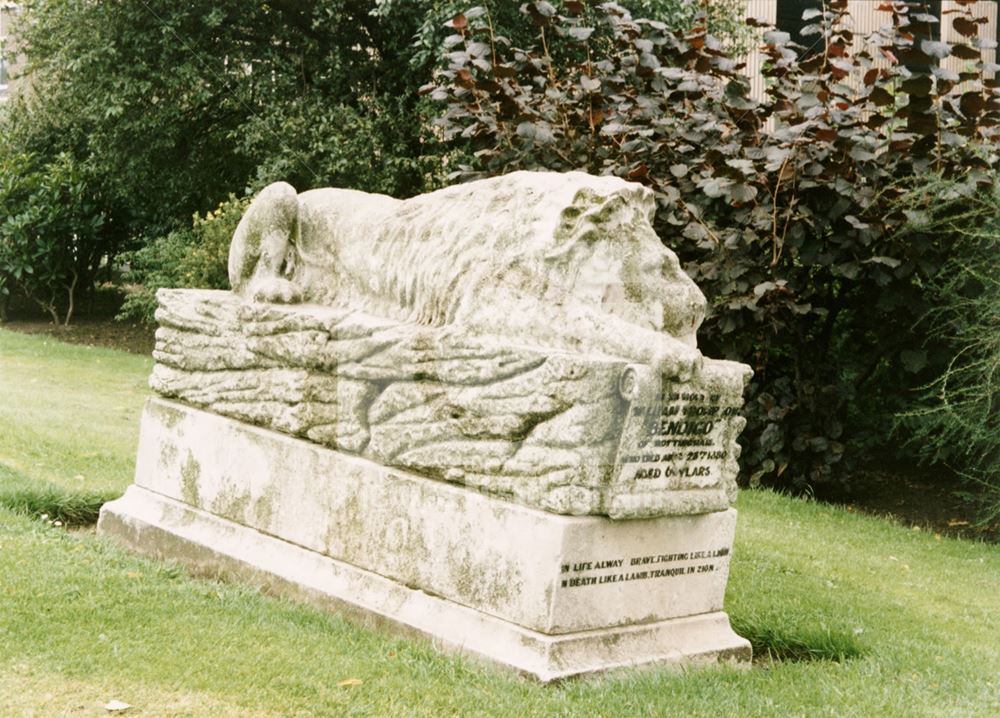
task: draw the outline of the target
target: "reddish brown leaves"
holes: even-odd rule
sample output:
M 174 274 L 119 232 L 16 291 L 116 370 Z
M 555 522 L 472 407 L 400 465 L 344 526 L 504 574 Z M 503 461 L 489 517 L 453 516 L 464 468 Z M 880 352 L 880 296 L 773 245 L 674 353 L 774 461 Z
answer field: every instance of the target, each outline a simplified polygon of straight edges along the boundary
M 763 33 L 767 97 L 756 100 L 719 41 L 707 34 L 700 20 L 684 32 L 671 32 L 664 24 L 634 22 L 619 5 L 566 1 L 560 15 L 550 3 L 530 2 L 523 6 L 525 41 L 516 44 L 472 12 L 451 23 L 462 36 L 431 97 L 447 101 L 436 125 L 473 158 L 463 176 L 494 175 L 519 169 L 584 170 L 640 182 L 652 190 L 657 201 L 656 230 L 676 248 L 690 274 L 718 302 L 708 328 L 712 342 L 734 356 L 750 356 L 761 371 L 753 390 L 761 401 L 749 409 L 747 465 L 759 473 L 828 477 L 845 451 L 836 397 L 853 395 L 844 373 L 826 375 L 823 349 L 816 360 L 796 363 L 802 345 L 790 346 L 788 336 L 823 340 L 816 327 L 859 332 L 851 340 L 862 346 L 869 335 L 895 331 L 896 342 L 908 342 L 919 302 L 906 294 L 933 264 L 938 239 L 917 233 L 894 239 L 912 218 L 895 204 L 904 181 L 936 174 L 966 178 L 963 191 L 974 192 L 978 182 L 992 182 L 996 152 L 980 151 L 1000 133 L 1000 68 L 983 63 L 978 20 L 963 11 L 951 13 L 959 44 L 927 39 L 935 20 L 901 3 L 882 3 L 892 30 L 878 45 L 858 52 L 846 21 L 844 0 L 829 2 L 815 18 L 825 51 L 803 59 L 786 32 Z M 962 63 L 961 73 L 937 62 L 954 54 Z M 909 297 L 887 308 L 880 305 L 896 295 Z M 861 324 L 877 315 L 879 323 L 862 331 Z
M 961 16 L 953 18 L 952 22 L 952 26 L 955 31 L 965 37 L 975 37 L 978 33 L 978 27 L 977 23 L 964 17 Z

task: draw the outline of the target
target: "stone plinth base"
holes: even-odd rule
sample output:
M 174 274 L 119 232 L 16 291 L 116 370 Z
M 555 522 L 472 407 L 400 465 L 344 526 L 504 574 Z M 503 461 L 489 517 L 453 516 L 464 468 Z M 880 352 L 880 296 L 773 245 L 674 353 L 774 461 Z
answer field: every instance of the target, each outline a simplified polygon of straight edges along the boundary
M 456 486 L 395 470 L 267 430 L 155 398 L 144 412 L 135 485 L 120 499 L 103 507 L 98 530 L 144 553 L 185 563 L 202 572 L 239 575 L 272 590 L 356 610 L 432 637 L 443 644 L 509 666 L 545 681 L 618 667 L 660 662 L 744 661 L 750 659 L 750 645 L 732 631 L 722 606 L 735 524 L 735 510 L 692 516 L 617 521 L 595 516 L 573 517 L 546 513 Z

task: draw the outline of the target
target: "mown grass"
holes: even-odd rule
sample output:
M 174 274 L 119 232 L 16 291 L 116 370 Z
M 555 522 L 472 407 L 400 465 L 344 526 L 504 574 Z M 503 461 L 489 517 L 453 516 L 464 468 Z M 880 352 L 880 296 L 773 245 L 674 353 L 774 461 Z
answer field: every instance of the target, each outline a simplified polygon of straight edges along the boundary
M 127 715 L 160 716 L 981 716 L 1000 716 L 1000 549 L 993 545 L 943 538 L 837 508 L 763 492 L 743 492 L 738 503 L 740 514 L 726 605 L 738 630 L 752 639 L 763 659 L 747 670 L 724 667 L 693 671 L 659 668 L 543 687 L 471 660 L 439 654 L 429 642 L 395 637 L 333 614 L 260 595 L 250 588 L 192 578 L 181 568 L 136 557 L 88 532 L 70 532 L 1 507 L 0 515 L 0 715 L 105 715 L 101 705 L 114 698 L 134 705 Z M 95 398 L 94 402 L 142 403 L 131 374 L 123 371 L 119 398 Z M 135 431 L 131 434 L 112 463 L 130 464 Z M 0 437 L 8 436 L 9 415 L 26 416 L 6 406 L 0 416 Z M 40 379 L 53 374 L 43 351 L 34 363 Z M 61 462 L 74 466 L 70 437 Z M 34 400 L 40 403 L 48 385 L 44 380 Z M 33 465 L 13 451 L 17 466 Z M 12 454 L 11 444 L 0 438 L 5 456 Z M 50 348 L 60 364 L 64 348 Z
M 0 329 L 0 505 L 72 523 L 92 523 L 102 502 L 121 494 L 132 479 L 139 418 L 151 364 L 149 359 L 112 350 L 62 343 L 47 337 L 29 336 Z
M 96 522 L 101 506 L 108 500 L 115 497 L 113 492 L 99 493 L 67 490 L 51 483 L 35 481 L 0 464 L 0 505 L 15 512 L 34 516 L 62 524 L 69 527 L 90 525 Z

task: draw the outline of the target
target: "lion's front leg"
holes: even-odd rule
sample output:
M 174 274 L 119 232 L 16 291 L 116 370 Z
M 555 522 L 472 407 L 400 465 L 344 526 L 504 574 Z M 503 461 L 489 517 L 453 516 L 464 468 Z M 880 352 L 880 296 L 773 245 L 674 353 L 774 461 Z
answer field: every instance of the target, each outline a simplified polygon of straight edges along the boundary
M 291 185 L 281 182 L 269 185 L 254 199 L 241 220 L 233 236 L 230 249 L 228 269 L 232 291 L 255 301 L 291 303 L 301 301 L 302 290 L 287 278 L 289 265 L 293 252 L 298 223 L 299 206 L 297 193 Z
M 664 377 L 675 377 L 683 382 L 689 380 L 700 372 L 704 359 L 703 355 L 698 349 L 668 335 L 655 333 L 649 354 L 648 363 L 660 372 Z
M 703 362 L 703 356 L 693 343 L 686 342 L 666 333 L 634 324 L 618 316 L 584 304 L 570 300 L 563 307 L 566 315 L 551 323 L 550 332 L 554 329 L 565 336 L 574 338 L 582 350 L 589 346 L 596 350 L 623 357 L 635 362 L 651 365 L 662 377 L 687 381 L 700 372 Z
M 671 335 L 635 324 L 569 297 L 560 302 L 540 301 L 517 291 L 501 289 L 482 293 L 480 301 L 487 310 L 459 321 L 487 332 L 507 334 L 512 337 L 532 337 L 541 344 L 562 347 L 583 353 L 597 352 L 652 366 L 662 377 L 687 381 L 700 372 L 704 357 L 696 347 Z

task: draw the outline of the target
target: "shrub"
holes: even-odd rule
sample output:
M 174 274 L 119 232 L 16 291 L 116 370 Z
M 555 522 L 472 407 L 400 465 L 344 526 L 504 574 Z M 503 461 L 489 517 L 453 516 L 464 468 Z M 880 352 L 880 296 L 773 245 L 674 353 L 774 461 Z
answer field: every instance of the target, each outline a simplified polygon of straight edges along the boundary
M 129 267 L 124 280 L 131 282 L 118 319 L 134 319 L 153 324 L 156 306 L 155 293 L 159 288 L 174 287 L 229 289 L 227 262 L 231 237 L 249 203 L 249 198 L 231 197 L 205 216 L 194 214 L 191 229 L 177 230 L 150 242 L 140 249 L 125 255 L 123 259 Z
M 249 204 L 251 198 L 237 198 L 231 194 L 228 200 L 221 203 L 216 210 L 209 212 L 203 217 L 194 214 L 191 231 L 194 241 L 180 259 L 178 265 L 180 286 L 219 289 L 229 289 L 228 268 L 228 255 L 231 237 Z
M 982 520 L 987 523 L 1000 519 L 1000 280 L 996 272 L 1000 255 L 1000 196 L 994 191 L 974 202 L 963 200 L 960 220 L 949 216 L 939 221 L 940 210 L 923 219 L 938 232 L 967 250 L 949 260 L 929 288 L 933 308 L 922 321 L 932 341 L 949 349 L 946 368 L 923 389 L 917 405 L 900 415 L 900 432 L 925 461 L 946 463 L 970 480 L 981 485 Z M 921 186 L 921 190 L 943 197 L 950 195 L 948 183 L 936 182 Z
M 55 323 L 68 324 L 72 317 L 79 287 L 89 287 L 98 270 L 103 253 L 101 234 L 105 219 L 89 186 L 86 170 L 69 155 L 61 154 L 48 161 L 29 152 L 0 152 L 0 296 L 6 298 L 14 289 L 46 311 Z
M 752 481 L 821 486 L 884 443 L 895 412 L 906 402 L 908 390 L 938 369 L 909 329 L 928 306 L 922 288 L 956 250 L 933 231 L 897 232 L 909 219 L 895 204 L 911 178 L 934 173 L 953 180 L 952 191 L 967 198 L 991 182 L 997 159 L 992 148 L 1000 113 L 992 67 L 982 61 L 977 19 L 964 3 L 951 21 L 961 43 L 922 41 L 935 18 L 902 2 L 884 3 L 887 29 L 856 50 L 846 0 L 833 0 L 804 14 L 823 51 L 809 55 L 785 33 L 764 29 L 768 98 L 756 102 L 725 45 L 707 32 L 703 16 L 682 33 L 655 21 L 635 19 L 618 4 L 529 2 L 523 6 L 525 25 L 534 29 L 534 42 L 516 44 L 493 28 L 486 8 L 476 7 L 454 18 L 447 69 L 425 91 L 443 106 L 437 123 L 446 138 L 474 158 L 456 173 L 465 179 L 522 169 L 581 170 L 619 176 L 648 185 L 658 197 L 657 229 L 710 299 L 713 310 L 700 335 L 707 354 L 749 361 L 757 373 L 749 390 L 743 461 Z M 949 54 L 968 62 L 958 74 L 935 65 Z
M 439 182 L 440 163 L 432 160 L 437 143 L 426 131 L 416 90 L 430 75 L 430 66 L 413 71 L 413 37 L 435 0 L 372 3 L 355 0 L 248 3 L 238 0 L 83 2 L 76 0 L 37 0 L 23 4 L 16 31 L 31 89 L 5 104 L 0 117 L 0 153 L 15 161 L 18 153 L 27 153 L 43 168 L 65 155 L 74 167 L 87 168 L 87 196 L 100 203 L 100 266 L 114 267 L 116 256 L 149 238 L 164 237 L 188 224 L 191 215 L 211 208 L 227 195 L 277 178 L 292 181 L 299 190 L 330 184 L 406 196 Z M 89 290 L 87 272 L 76 266 L 79 288 Z M 24 251 L 49 257 L 46 246 L 24 246 Z M 85 225 L 73 230 L 83 237 Z M 4 203 L 0 217 L 11 211 Z

